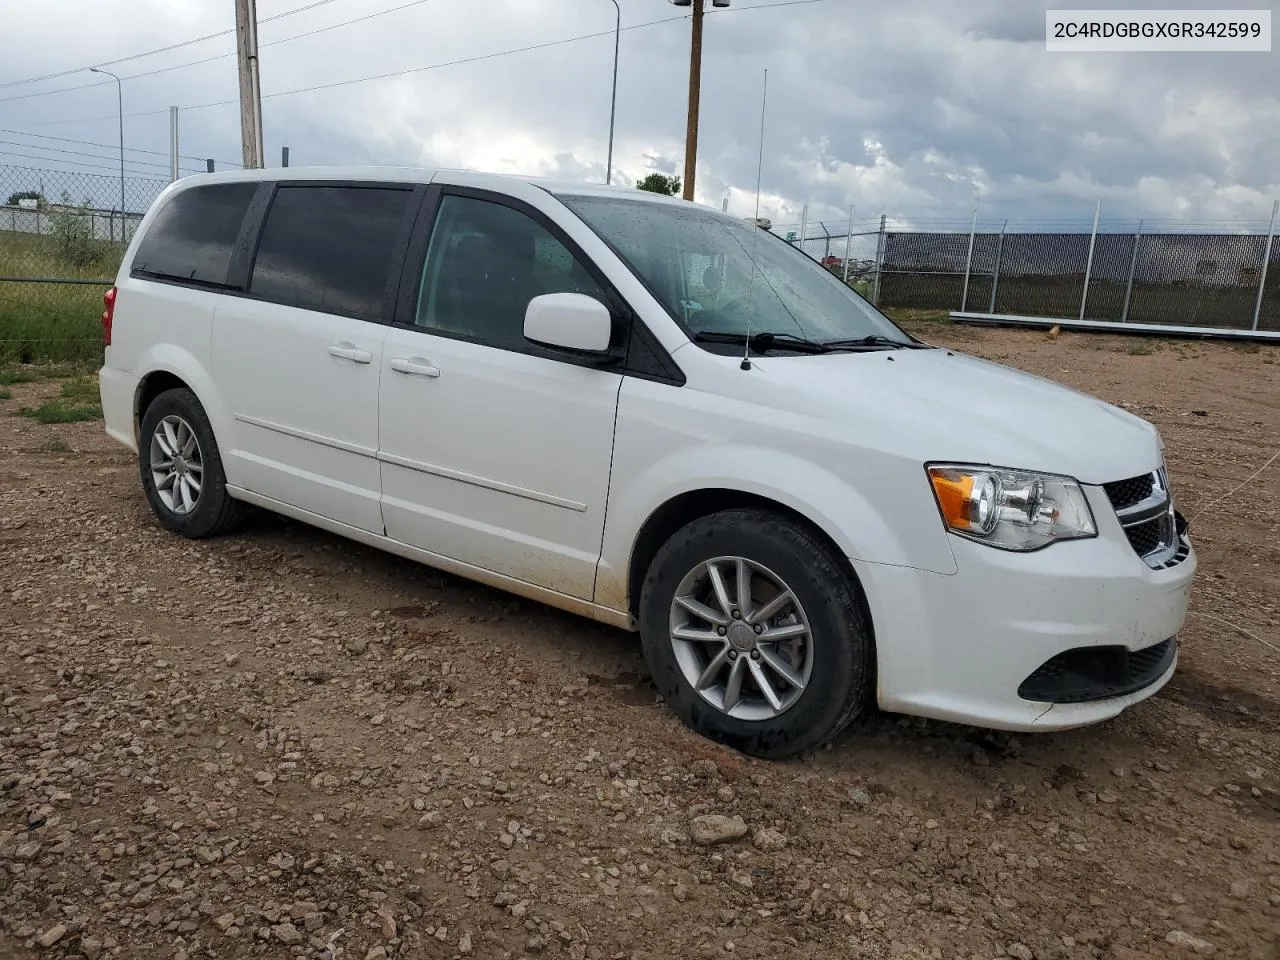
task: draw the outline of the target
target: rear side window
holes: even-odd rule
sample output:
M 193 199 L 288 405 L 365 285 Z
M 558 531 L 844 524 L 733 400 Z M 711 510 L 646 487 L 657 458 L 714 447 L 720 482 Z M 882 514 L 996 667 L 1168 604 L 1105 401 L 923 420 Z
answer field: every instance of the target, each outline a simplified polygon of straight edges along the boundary
M 256 298 L 304 309 L 368 320 L 389 320 L 389 280 L 399 265 L 392 262 L 401 242 L 404 221 L 414 194 L 411 190 L 373 187 L 290 185 L 278 189 L 265 221 L 250 282 L 250 294 Z
M 158 211 L 156 217 L 140 241 L 131 268 L 132 273 L 201 285 L 225 286 L 234 247 L 246 213 L 257 189 L 255 181 L 198 186 L 178 193 Z

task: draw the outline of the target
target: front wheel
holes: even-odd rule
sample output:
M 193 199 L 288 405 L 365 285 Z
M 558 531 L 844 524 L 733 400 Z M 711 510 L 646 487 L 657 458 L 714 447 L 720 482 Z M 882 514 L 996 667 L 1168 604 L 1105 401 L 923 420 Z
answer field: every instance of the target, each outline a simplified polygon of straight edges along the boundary
M 175 388 L 159 394 L 146 409 L 141 422 L 138 449 L 139 472 L 145 493 L 155 516 L 166 528 L 185 537 L 196 539 L 212 536 L 229 530 L 242 518 L 248 507 L 228 495 L 220 454 L 205 411 L 194 394 L 189 389 Z
M 873 640 L 863 597 L 848 563 L 809 530 L 778 515 L 760 510 L 729 510 L 695 520 L 677 532 L 656 554 L 643 585 L 640 608 L 641 641 L 657 687 L 683 721 L 697 732 L 749 754 L 771 758 L 786 758 L 831 741 L 866 707 L 870 699 L 873 670 Z

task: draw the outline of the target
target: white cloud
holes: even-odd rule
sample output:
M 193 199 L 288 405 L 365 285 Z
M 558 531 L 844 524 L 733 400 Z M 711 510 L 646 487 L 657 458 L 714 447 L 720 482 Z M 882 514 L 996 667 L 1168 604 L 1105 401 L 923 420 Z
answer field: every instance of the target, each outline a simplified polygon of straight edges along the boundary
M 967 217 L 976 197 L 987 216 L 1088 219 L 1098 195 L 1107 211 L 1126 216 L 1265 217 L 1280 189 L 1280 68 L 1269 54 L 1050 55 L 1043 48 L 1043 4 L 982 0 L 963 6 L 941 0 L 878 8 L 838 0 L 751 11 L 739 8 L 707 16 L 698 199 L 749 216 L 754 207 L 761 70 L 769 67 L 769 107 L 762 209 L 777 222 L 796 221 L 805 202 L 812 216 L 839 220 L 855 202 L 860 216 Z M 611 35 L 524 53 L 263 101 L 269 163 L 287 143 L 295 163 L 404 162 L 604 179 L 613 47 Z M 613 28 L 613 6 L 606 0 L 436 0 L 287 43 L 270 41 L 396 7 L 407 0 L 334 0 L 314 10 L 262 24 L 262 86 L 265 94 L 471 57 Z M 4 82 L 122 56 L 233 26 L 228 0 L 43 0 L 7 10 Z M 682 171 L 689 23 L 682 19 L 623 33 L 614 180 Z M 37 85 L 0 88 L 0 127 L 112 145 L 115 137 L 115 92 L 110 83 L 56 96 L 6 101 L 5 97 L 98 81 L 81 73 Z M 125 121 L 128 145 L 163 151 L 168 145 L 165 109 L 237 98 L 235 59 L 230 58 L 125 82 L 126 112 L 161 111 Z M 196 157 L 239 158 L 238 119 L 235 103 L 182 113 L 183 152 Z M 118 65 L 121 76 L 232 52 L 231 36 Z M 680 14 L 662 0 L 621 0 L 626 27 Z M 258 14 L 265 19 L 305 0 L 264 0 Z

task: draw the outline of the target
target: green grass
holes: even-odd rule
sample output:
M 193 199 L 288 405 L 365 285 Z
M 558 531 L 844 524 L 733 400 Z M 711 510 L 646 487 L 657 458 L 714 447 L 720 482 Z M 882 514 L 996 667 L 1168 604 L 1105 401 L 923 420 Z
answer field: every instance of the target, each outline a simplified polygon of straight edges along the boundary
M 12 393 L 9 389 L 5 388 L 0 388 L 0 400 L 8 400 L 12 398 Z
M 71 376 L 82 376 L 92 373 L 97 364 L 83 361 L 51 363 L 0 365 L 0 385 L 24 384 L 46 379 L 59 379 Z
M 23 407 L 18 410 L 16 415 L 27 417 L 45 425 L 74 423 L 102 419 L 103 414 L 100 405 L 77 405 L 69 404 L 60 399 L 44 401 L 37 408 Z
M 37 448 L 38 452 L 47 453 L 67 453 L 72 452 L 72 448 L 62 439 L 58 437 L 50 437 L 42 441 Z
M 81 266 L 64 262 L 52 237 L 0 230 L 0 259 L 6 275 L 53 278 L 105 280 L 102 285 L 0 282 L 0 361 L 30 363 L 39 361 L 100 360 L 102 353 L 102 333 L 99 320 L 102 308 L 102 296 L 119 266 L 121 249 L 106 243 L 97 244 L 95 258 Z
M 45 401 L 37 407 L 25 407 L 18 410 L 17 415 L 28 417 L 44 424 L 72 423 L 102 419 L 99 390 L 96 377 L 86 374 L 66 381 L 62 384 L 59 397 Z
M 81 375 L 63 383 L 60 392 L 61 399 L 74 402 L 96 404 L 100 402 L 100 390 L 97 378 L 92 375 Z

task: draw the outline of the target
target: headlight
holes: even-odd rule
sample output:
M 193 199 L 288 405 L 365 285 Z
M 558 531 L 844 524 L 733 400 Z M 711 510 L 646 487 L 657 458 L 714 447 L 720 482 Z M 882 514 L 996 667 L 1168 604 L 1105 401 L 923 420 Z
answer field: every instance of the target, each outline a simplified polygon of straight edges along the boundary
M 1088 502 L 1078 482 L 1071 478 L 1002 468 L 952 464 L 926 466 L 943 519 L 949 530 L 961 536 L 1002 549 L 1018 551 L 1037 550 L 1059 540 L 1093 537 L 1097 531 Z

